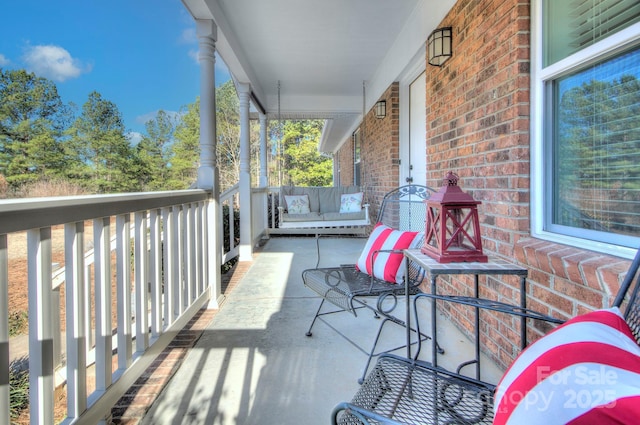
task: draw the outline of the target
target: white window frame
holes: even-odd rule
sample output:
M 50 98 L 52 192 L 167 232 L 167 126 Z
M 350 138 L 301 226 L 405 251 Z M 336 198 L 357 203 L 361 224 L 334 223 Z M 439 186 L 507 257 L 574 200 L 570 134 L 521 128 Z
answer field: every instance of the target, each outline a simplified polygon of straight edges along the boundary
M 362 182 L 361 168 L 362 162 L 362 136 L 361 129 L 359 128 L 354 131 L 353 136 L 353 185 L 361 186 Z M 356 148 L 356 147 L 358 148 L 358 153 Z
M 632 258 L 636 249 L 548 231 L 544 228 L 546 216 L 552 213 L 546 193 L 548 175 L 545 175 L 545 131 L 550 130 L 545 124 L 545 106 L 550 103 L 545 97 L 545 83 L 561 76 L 605 55 L 625 49 L 640 41 L 640 23 L 635 24 L 616 33 L 566 58 L 543 69 L 543 0 L 532 0 L 531 19 L 531 116 L 530 127 L 531 173 L 530 188 L 531 192 L 530 205 L 532 237 L 627 258 Z

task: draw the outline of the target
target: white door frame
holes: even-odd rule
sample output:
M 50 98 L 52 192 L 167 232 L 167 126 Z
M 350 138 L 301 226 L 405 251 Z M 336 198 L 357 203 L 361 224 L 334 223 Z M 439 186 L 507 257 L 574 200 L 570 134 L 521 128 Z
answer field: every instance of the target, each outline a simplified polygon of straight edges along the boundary
M 416 54 L 399 79 L 399 153 L 400 157 L 399 180 L 398 184 L 401 186 L 408 184 L 407 178 L 411 177 L 411 172 L 409 166 L 411 162 L 418 164 L 418 166 L 425 167 L 424 174 L 424 178 L 419 180 L 426 180 L 426 154 L 424 159 L 411 158 L 410 121 L 410 86 L 420 75 L 426 71 L 426 51 L 424 47 Z M 426 185 L 426 181 L 418 181 L 414 179 L 413 184 L 419 184 Z M 424 130 L 426 136 L 426 127 Z

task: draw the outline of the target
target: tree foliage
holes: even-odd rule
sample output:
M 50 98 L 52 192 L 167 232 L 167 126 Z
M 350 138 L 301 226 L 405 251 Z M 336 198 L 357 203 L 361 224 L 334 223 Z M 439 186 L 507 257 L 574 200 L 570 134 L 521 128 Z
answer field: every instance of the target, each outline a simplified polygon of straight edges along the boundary
M 287 121 L 284 126 L 283 136 L 284 156 L 285 161 L 284 168 L 289 178 L 288 184 L 299 186 L 329 186 L 332 182 L 332 159 L 321 154 L 317 149 L 324 121 L 318 120 L 305 120 L 303 121 Z
M 166 189 L 186 189 L 192 184 L 196 182 L 199 163 L 200 152 L 199 141 L 200 130 L 199 126 L 200 120 L 199 98 L 195 103 L 189 105 L 182 111 L 181 118 L 181 122 L 177 124 L 174 136 L 174 143 L 172 147 L 173 154 L 171 158 L 171 162 L 169 172 L 169 178 L 167 184 Z
M 234 185 L 238 180 L 240 169 L 240 131 L 239 100 L 233 82 L 230 81 L 216 88 L 216 129 L 217 141 L 216 145 L 217 155 L 217 163 L 220 175 L 220 187 L 223 191 Z
M 70 115 L 70 107 L 63 103 L 53 82 L 22 70 L 4 70 L 0 68 L 0 174 L 4 175 L 8 184 L 14 187 L 27 182 L 34 181 L 43 175 L 61 175 L 66 162 L 64 149 L 58 142 L 67 126 Z
M 149 121 L 145 124 L 146 132 L 137 146 L 137 155 L 140 167 L 140 176 L 143 189 L 152 191 L 165 189 L 166 183 L 169 179 L 169 167 L 172 155 L 171 144 L 173 141 L 175 129 L 175 123 L 173 118 L 164 111 L 160 110 L 154 119 Z
M 121 115 L 116 105 L 105 99 L 97 92 L 92 92 L 87 102 L 83 105 L 81 114 L 73 124 L 71 140 L 72 151 L 76 153 L 79 167 L 84 169 L 81 173 L 88 177 L 86 183 L 93 192 L 100 193 L 125 192 L 139 189 L 139 160 L 135 157 L 134 152 L 125 134 L 125 129 Z
M 45 183 L 48 187 L 69 185 L 87 193 L 108 193 L 186 189 L 194 185 L 200 163 L 200 114 L 199 101 L 183 106 L 178 114 L 171 114 L 161 110 L 145 124 L 145 131 L 137 144 L 133 144 L 117 105 L 94 90 L 78 112 L 75 106 L 63 103 L 53 82 L 22 70 L 13 71 L 0 69 L 0 196 L 35 193 L 24 186 Z M 331 183 L 331 160 L 319 154 L 316 148 L 321 132 L 323 121 L 291 121 L 286 123 L 280 160 L 284 163 L 289 183 L 299 185 L 327 185 Z M 229 81 L 216 88 L 216 132 L 215 149 L 221 189 L 226 190 L 238 182 L 240 167 L 240 129 L 239 102 L 233 81 Z M 259 176 L 259 123 L 254 119 L 250 124 L 250 162 L 251 174 L 255 184 Z

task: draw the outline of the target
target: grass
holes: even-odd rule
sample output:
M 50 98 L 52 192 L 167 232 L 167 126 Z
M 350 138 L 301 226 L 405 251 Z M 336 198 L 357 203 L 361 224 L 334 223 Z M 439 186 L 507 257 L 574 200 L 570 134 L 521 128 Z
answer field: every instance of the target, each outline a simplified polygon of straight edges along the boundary
M 28 362 L 27 356 L 26 357 L 14 360 L 10 363 L 9 377 L 10 397 L 10 418 L 15 419 L 19 417 L 22 412 L 28 408 L 29 404 L 29 375 L 27 366 Z
M 13 337 L 14 336 L 25 334 L 28 327 L 28 314 L 23 311 L 18 311 L 10 313 L 8 318 L 9 322 L 9 336 Z
M 28 357 L 25 356 L 11 361 L 9 367 L 9 382 L 10 416 L 11 420 L 17 419 L 29 406 L 29 386 Z M 26 312 L 22 311 L 9 313 L 9 336 L 16 336 L 26 333 L 28 326 L 28 316 Z

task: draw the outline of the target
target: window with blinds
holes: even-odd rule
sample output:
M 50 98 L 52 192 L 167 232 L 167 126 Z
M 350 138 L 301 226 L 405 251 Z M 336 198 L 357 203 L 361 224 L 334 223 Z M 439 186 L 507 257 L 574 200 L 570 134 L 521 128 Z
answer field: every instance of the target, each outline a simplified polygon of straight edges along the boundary
M 636 0 L 544 0 L 544 32 L 545 36 L 544 51 L 544 66 L 548 66 L 601 40 L 608 36 L 633 24 L 640 20 L 640 1 Z
M 636 47 L 611 58 L 552 81 L 549 85 L 552 99 L 552 114 L 549 119 L 552 123 L 553 133 L 547 151 L 551 153 L 547 171 L 552 177 L 550 191 L 552 209 L 550 227 L 561 226 L 563 233 L 608 242 L 620 242 L 620 236 L 640 237 L 640 48 Z
M 360 127 L 353 134 L 353 146 L 354 168 L 354 179 L 353 184 L 357 186 L 361 186 L 361 140 Z

